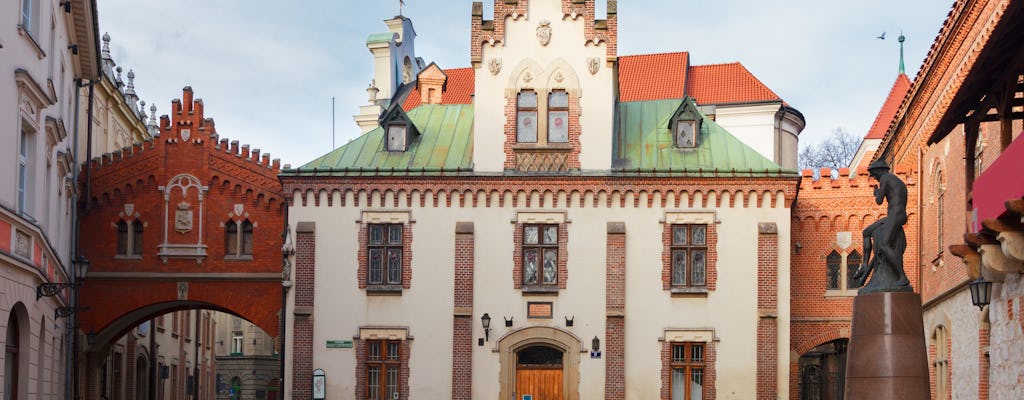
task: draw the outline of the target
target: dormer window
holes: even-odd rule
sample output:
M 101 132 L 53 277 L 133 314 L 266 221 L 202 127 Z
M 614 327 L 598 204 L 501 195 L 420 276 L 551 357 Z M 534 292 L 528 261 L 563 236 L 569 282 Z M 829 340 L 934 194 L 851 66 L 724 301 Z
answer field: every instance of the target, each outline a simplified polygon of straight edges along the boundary
M 697 146 L 697 137 L 695 133 L 698 131 L 698 122 L 695 120 L 677 120 L 675 128 L 675 146 L 681 148 L 692 148 Z
M 568 126 L 569 104 L 568 95 L 565 90 L 555 90 L 549 93 L 548 102 L 548 143 L 568 143 Z
M 387 131 L 387 151 L 406 151 L 408 143 L 407 138 L 407 126 L 403 124 L 393 124 L 388 126 Z

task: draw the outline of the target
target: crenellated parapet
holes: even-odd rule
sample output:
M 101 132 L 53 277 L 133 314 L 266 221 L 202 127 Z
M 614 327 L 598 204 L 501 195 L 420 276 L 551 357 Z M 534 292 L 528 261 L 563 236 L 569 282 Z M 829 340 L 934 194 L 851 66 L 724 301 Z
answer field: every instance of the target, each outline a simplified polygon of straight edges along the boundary
M 482 62 L 483 45 L 491 46 L 504 45 L 506 38 L 506 24 L 510 21 L 526 20 L 530 18 L 528 14 L 529 0 L 494 0 L 494 17 L 491 21 L 483 19 L 483 3 L 478 1 L 473 3 L 471 17 L 471 62 L 475 68 Z M 617 0 L 607 0 L 607 18 L 602 20 L 595 19 L 595 0 L 561 0 L 562 20 L 575 20 L 582 17 L 584 24 L 584 45 L 597 45 L 603 43 L 606 47 L 606 61 L 610 62 L 615 61 L 617 54 Z

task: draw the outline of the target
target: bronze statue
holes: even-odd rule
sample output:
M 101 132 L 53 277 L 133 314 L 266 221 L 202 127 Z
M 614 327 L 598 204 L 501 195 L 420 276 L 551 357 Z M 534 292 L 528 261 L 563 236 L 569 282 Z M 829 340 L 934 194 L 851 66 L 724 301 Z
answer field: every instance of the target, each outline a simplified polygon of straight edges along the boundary
M 903 268 L 903 257 L 907 243 L 903 227 L 907 221 L 906 206 L 907 202 L 907 187 L 899 178 L 889 172 L 889 167 L 885 161 L 879 160 L 869 165 L 869 174 L 880 183 L 874 190 L 876 203 L 881 205 L 884 199 L 888 206 L 886 216 L 871 224 L 863 230 L 863 238 L 864 262 L 853 277 L 861 287 L 859 293 L 887 292 L 909 292 L 913 290 Z M 871 277 L 870 283 L 864 284 L 870 273 Z

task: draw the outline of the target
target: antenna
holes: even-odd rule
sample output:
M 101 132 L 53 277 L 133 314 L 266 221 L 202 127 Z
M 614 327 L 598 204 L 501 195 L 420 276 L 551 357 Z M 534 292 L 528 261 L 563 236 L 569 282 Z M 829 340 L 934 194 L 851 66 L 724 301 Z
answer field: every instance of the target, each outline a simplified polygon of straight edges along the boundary
M 332 96 L 332 150 L 336 148 L 335 141 L 335 97 Z

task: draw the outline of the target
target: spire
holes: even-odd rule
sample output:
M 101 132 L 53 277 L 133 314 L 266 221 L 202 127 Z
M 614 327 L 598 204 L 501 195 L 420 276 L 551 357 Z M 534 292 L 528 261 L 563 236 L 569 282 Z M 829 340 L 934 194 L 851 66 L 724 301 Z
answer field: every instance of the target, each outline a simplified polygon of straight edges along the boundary
M 904 47 L 903 43 L 905 42 L 905 37 L 902 33 L 898 38 L 900 48 L 899 65 L 899 75 L 905 75 L 904 54 Z

